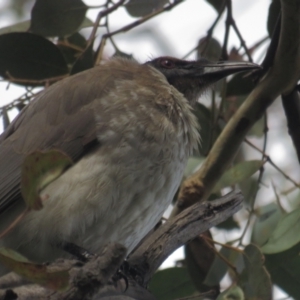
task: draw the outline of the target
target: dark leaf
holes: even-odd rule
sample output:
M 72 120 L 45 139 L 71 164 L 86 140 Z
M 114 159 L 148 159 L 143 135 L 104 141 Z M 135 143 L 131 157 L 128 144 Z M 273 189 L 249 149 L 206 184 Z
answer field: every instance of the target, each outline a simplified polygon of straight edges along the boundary
M 215 128 L 214 127 L 212 123 L 213 122 L 211 114 L 211 111 L 203 105 L 199 103 L 196 103 L 196 108 L 195 106 L 194 112 L 197 118 L 200 125 L 201 142 L 199 146 L 199 153 L 205 157 L 208 153 L 215 139 L 218 135 L 220 133 L 220 129 L 219 127 Z
M 234 285 L 224 291 L 218 296 L 216 300 L 243 300 L 245 299 L 243 291 L 239 286 Z
M 218 256 L 216 256 L 212 265 L 208 273 L 204 282 L 206 284 L 209 286 L 213 286 L 219 284 L 222 279 L 226 273 L 228 269 L 228 267 L 226 263 Z M 240 253 L 226 247 L 222 247 L 219 253 L 230 262 L 234 265 L 240 255 Z
M 262 117 L 252 126 L 248 133 L 249 137 L 250 136 L 262 137 L 264 135 L 265 131 L 265 122 L 264 117 Z
M 3 27 L 0 30 L 0 34 L 2 34 L 14 32 L 26 32 L 29 30 L 31 21 L 30 20 L 26 20 L 9 26 Z M 93 25 L 93 23 L 89 18 L 85 17 L 84 20 L 81 25 L 78 29 L 79 30 L 83 28 L 92 27 Z
M 84 20 L 87 9 L 87 6 L 80 0 L 36 0 L 35 4 L 32 9 L 31 14 L 31 21 L 30 30 L 31 32 L 45 36 L 56 36 L 63 37 L 71 34 L 77 31 L 83 22 Z
M 17 103 L 15 107 L 16 107 L 19 112 L 21 112 L 26 105 L 25 103 L 19 102 L 21 103 Z
M 79 57 L 74 64 L 71 70 L 70 74 L 73 75 L 80 72 L 84 71 L 93 67 L 94 67 L 94 58 L 93 43 L 91 43 Z
M 270 203 L 270 204 L 263 206 L 255 210 L 256 219 L 253 227 L 251 241 L 256 244 L 260 246 L 264 245 L 266 243 L 282 216 L 282 213 L 280 209 L 276 203 Z
M 280 0 L 272 0 L 272 2 L 269 7 L 269 11 L 267 23 L 267 29 L 270 37 L 272 37 L 273 32 L 275 28 L 277 20 L 279 16 L 281 8 Z
M 141 17 L 151 13 L 156 10 L 162 8 L 165 4 L 169 2 L 168 0 L 146 0 L 148 1 L 142 0 L 130 0 L 125 6 L 126 9 L 129 14 L 133 17 Z
M 197 58 L 205 57 L 207 59 L 213 61 L 218 61 L 221 55 L 221 53 L 222 49 L 220 44 L 216 39 L 212 37 L 210 38 L 206 36 L 199 41 L 197 49 Z
M 26 157 L 22 165 L 21 174 L 21 191 L 23 198 L 30 209 L 38 210 L 42 208 L 42 202 L 40 198 L 39 193 L 43 188 L 62 174 L 72 163 L 71 159 L 63 153 L 57 150 L 49 150 L 51 151 L 44 152 L 36 151 Z
M 240 276 L 239 277 L 238 284 L 244 292 L 246 299 L 250 299 L 271 300 L 272 298 L 272 284 L 269 273 L 267 271 L 264 265 L 264 257 L 259 248 L 252 244 L 245 246 L 243 257 L 245 267 Z
M 237 96 L 246 95 L 250 93 L 253 89 L 255 86 L 255 84 L 250 76 L 246 77 L 245 78 L 245 73 L 240 73 L 235 75 L 234 75 L 232 79 L 228 82 L 226 93 L 226 97 L 233 96 Z
M 44 85 L 44 83 L 37 84 L 39 83 L 30 82 L 30 80 L 45 80 L 49 78 L 66 75 L 69 72 L 63 56 L 58 48 L 52 43 L 46 39 L 38 35 L 30 33 L 20 32 L 22 33 L 11 33 L 0 35 L 0 75 L 5 78 L 15 79 L 14 82 L 26 85 Z M 17 82 L 17 79 L 22 79 L 22 81 Z
M 216 225 L 217 228 L 222 229 L 228 230 L 239 229 L 240 227 L 238 222 L 234 220 L 234 219 L 232 216 L 230 217 L 226 220 L 223 222 Z
M 80 57 L 86 48 L 87 44 L 86 40 L 82 35 L 77 32 L 72 35 L 66 38 L 60 38 L 58 43 L 57 45 L 58 47 L 61 51 L 64 56 L 64 57 L 68 64 L 72 66 L 76 60 Z
M 226 97 L 226 101 L 224 103 L 224 119 L 227 121 L 231 120 L 230 119 L 236 112 L 242 103 L 246 100 L 246 96 L 244 95 L 240 96 L 232 96 Z
M 235 113 L 242 104 L 243 104 L 247 97 L 247 95 L 241 95 L 239 96 L 228 96 L 226 99 L 224 107 L 225 107 L 224 112 L 224 119 L 228 121 Z M 263 115 L 253 126 L 252 126 L 248 132 L 248 135 L 251 136 L 261 137 L 264 135 L 265 131 L 265 120 Z
M 298 244 L 286 251 L 276 254 L 265 255 L 266 260 L 265 264 L 271 276 L 273 283 L 279 286 L 283 290 L 291 297 L 295 299 L 299 299 L 300 274 L 300 258 L 299 254 L 300 250 L 300 242 Z
M 214 7 L 217 12 L 219 12 L 221 9 L 223 4 L 223 0 L 205 0 Z
M 196 292 L 196 289 L 190 277 L 186 268 L 176 267 L 157 271 L 150 281 L 149 290 L 160 300 L 171 300 L 184 297 L 189 296 Z
M 199 292 L 206 292 L 212 289 L 215 293 L 215 296 L 219 294 L 220 290 L 219 283 L 212 287 L 203 284 L 204 279 L 205 279 L 210 268 L 215 258 L 215 253 L 213 249 L 214 247 L 213 243 L 209 242 L 205 240 L 205 236 L 212 238 L 212 237 L 209 231 L 208 231 L 203 234 L 190 242 L 185 246 L 185 260 L 187 268 L 192 279 Z

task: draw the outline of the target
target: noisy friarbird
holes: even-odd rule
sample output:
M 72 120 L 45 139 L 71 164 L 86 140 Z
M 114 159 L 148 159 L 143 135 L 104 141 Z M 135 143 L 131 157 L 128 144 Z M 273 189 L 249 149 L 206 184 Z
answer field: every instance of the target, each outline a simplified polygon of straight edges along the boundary
M 119 242 L 128 248 L 128 254 L 157 223 L 172 200 L 179 186 L 187 160 L 199 142 L 199 126 L 192 109 L 201 94 L 209 85 L 226 76 L 238 72 L 258 68 L 255 64 L 243 62 L 217 62 L 213 63 L 203 59 L 196 61 L 187 61 L 169 57 L 161 57 L 142 64 L 123 58 L 114 58 L 98 66 L 65 79 L 47 88 L 29 104 L 0 136 L 0 230 L 4 230 L 14 218 L 24 210 L 25 205 L 20 192 L 21 165 L 27 155 L 37 150 L 58 149 L 72 158 L 74 164 L 59 177 L 43 189 L 40 194 L 43 201 L 43 209 L 29 212 L 24 219 L 0 241 L 0 245 L 16 250 L 30 259 L 37 262 L 49 261 L 66 255 L 60 246 L 64 243 L 72 243 L 97 254 L 108 242 Z

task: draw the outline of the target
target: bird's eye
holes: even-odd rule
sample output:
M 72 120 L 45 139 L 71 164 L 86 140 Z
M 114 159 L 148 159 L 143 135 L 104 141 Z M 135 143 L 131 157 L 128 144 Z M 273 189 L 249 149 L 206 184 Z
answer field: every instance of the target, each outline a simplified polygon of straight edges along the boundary
M 173 60 L 167 59 L 162 59 L 161 62 L 160 61 L 162 67 L 167 68 L 174 68 L 175 66 L 175 64 Z

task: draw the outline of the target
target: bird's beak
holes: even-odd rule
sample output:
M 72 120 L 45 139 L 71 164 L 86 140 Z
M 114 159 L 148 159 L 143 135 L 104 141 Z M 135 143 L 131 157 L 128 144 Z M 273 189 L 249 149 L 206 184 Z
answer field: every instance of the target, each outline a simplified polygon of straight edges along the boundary
M 258 65 L 253 63 L 247 62 L 234 62 L 230 61 L 210 62 L 204 62 L 198 61 L 201 63 L 201 67 L 198 69 L 201 69 L 201 73 L 199 72 L 198 76 L 204 79 L 204 81 L 215 82 L 229 75 L 231 75 L 239 72 L 262 68 Z

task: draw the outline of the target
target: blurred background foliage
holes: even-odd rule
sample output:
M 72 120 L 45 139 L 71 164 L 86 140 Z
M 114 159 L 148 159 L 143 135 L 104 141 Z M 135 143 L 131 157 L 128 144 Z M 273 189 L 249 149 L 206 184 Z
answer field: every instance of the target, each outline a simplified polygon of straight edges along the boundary
M 278 99 L 250 131 L 230 168 L 223 174 L 214 189 L 210 199 L 214 199 L 234 188 L 241 189 L 246 199 L 243 211 L 185 245 L 183 258 L 178 259 L 175 266 L 160 270 L 153 277 L 149 288 L 159 300 L 176 299 L 203 294 L 196 299 L 272 299 L 278 295 L 274 289 L 275 285 L 288 296 L 300 300 L 300 256 L 300 231 L 299 162 L 286 125 L 288 117 L 282 108 L 281 99 Z M 66 77 L 90 68 L 111 56 L 121 56 L 134 59 L 140 59 L 136 53 L 146 51 L 148 56 L 147 48 L 135 49 L 129 43 L 147 39 L 166 55 L 179 55 L 155 28 L 155 23 L 146 26 L 147 22 L 159 18 L 159 22 L 164 22 L 175 10 L 180 12 L 183 1 L 188 9 L 193 10 L 188 1 L 144 0 L 115 1 L 47 0 L 11 0 L 2 2 L 0 19 L 12 19 L 11 25 L 0 28 L 0 75 L 8 92 L 22 89 L 22 94 L 12 99 L 6 99 L 6 94 L 2 93 L 1 113 L 4 129 L 8 126 L 11 120 L 44 88 Z M 280 13 L 280 0 L 269 1 L 269 10 L 265 12 L 265 22 L 268 34 L 259 38 L 249 47 L 238 28 L 232 9 L 236 3 L 229 0 L 202 0 L 203 4 L 211 6 L 216 16 L 203 28 L 194 28 L 193 34 L 194 46 L 188 53 L 182 53 L 181 58 L 194 58 L 205 57 L 211 60 L 254 60 L 260 64 L 266 52 Z M 255 86 L 253 78 L 244 74 L 237 74 L 216 84 L 212 91 L 208 91 L 197 105 L 195 112 L 201 126 L 202 143 L 189 161 L 185 173 L 185 179 L 201 165 L 221 131 Z M 224 38 L 221 42 L 214 34 L 216 25 L 223 27 Z M 227 36 L 229 31 L 237 36 L 237 44 L 230 47 Z M 114 15 L 121 9 L 125 17 L 115 25 Z M 180 21 L 183 28 L 189 16 L 182 14 Z M 202 18 L 202 12 L 197 11 L 198 18 Z M 188 27 L 184 30 L 191 34 Z

